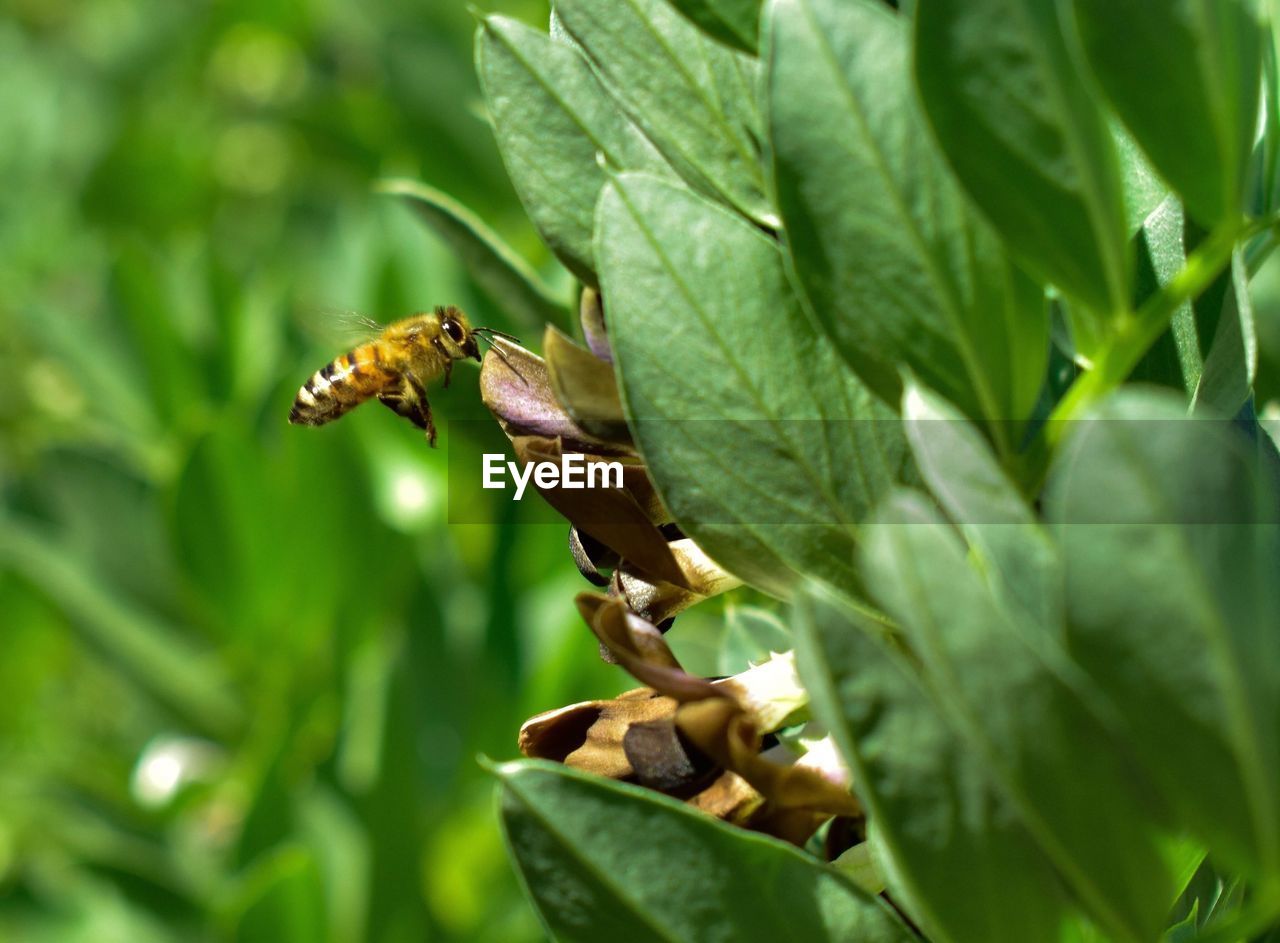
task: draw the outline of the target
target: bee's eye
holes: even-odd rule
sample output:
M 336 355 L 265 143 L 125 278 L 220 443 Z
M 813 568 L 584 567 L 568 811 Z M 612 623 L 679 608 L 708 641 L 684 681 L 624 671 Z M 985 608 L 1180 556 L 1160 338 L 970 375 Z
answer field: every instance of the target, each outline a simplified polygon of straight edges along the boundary
M 465 337 L 465 332 L 461 324 L 453 319 L 449 318 L 444 320 L 443 325 L 444 330 L 451 340 L 461 345 Z

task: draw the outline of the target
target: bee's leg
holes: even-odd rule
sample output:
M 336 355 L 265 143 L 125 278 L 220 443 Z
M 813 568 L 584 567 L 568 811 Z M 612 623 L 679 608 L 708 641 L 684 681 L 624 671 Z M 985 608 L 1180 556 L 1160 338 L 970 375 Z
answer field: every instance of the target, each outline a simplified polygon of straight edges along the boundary
M 452 359 L 450 358 L 445 360 L 444 371 L 443 388 L 448 388 L 451 379 Z
M 424 394 L 421 399 L 422 408 L 425 418 L 425 422 L 424 426 L 428 443 L 432 448 L 436 448 L 437 430 L 433 420 L 429 404 Z
M 437 433 L 424 388 L 406 375 L 398 385 L 377 395 L 380 401 L 399 415 L 409 420 L 417 427 L 425 430 L 429 444 L 435 448 Z

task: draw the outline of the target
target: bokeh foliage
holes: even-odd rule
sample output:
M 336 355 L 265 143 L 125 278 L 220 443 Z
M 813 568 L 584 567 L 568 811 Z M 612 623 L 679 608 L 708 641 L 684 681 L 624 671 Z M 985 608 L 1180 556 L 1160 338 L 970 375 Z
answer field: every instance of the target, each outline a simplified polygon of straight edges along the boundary
M 251 2 L 174 4 L 143 0 L 16 0 L 0 20 L 0 351 L 7 366 L 0 390 L 0 939 L 30 941 L 282 941 L 529 940 L 542 938 L 502 852 L 481 752 L 510 756 L 519 722 L 536 710 L 624 686 L 582 640 L 571 597 L 578 584 L 561 527 L 525 526 L 495 505 L 495 526 L 447 526 L 445 457 L 388 412 L 371 408 L 322 431 L 287 427 L 284 420 L 297 383 L 350 342 L 338 315 L 350 309 L 385 320 L 439 303 L 459 303 L 479 322 L 517 331 L 410 212 L 371 188 L 383 176 L 410 176 L 446 190 L 488 220 L 568 298 L 568 278 L 535 238 L 509 186 L 485 119 L 472 64 L 473 19 L 462 4 Z M 477 414 L 476 371 L 464 369 L 433 403 L 441 419 Z M 501 0 L 485 6 L 540 24 L 548 12 L 538 0 Z

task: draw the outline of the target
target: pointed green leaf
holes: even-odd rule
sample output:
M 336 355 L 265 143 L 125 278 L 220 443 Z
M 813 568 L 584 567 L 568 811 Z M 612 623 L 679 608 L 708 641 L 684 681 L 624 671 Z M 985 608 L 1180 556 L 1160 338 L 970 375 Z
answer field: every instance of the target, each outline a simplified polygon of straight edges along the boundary
M 1130 234 L 1136 233 L 1164 201 L 1171 195 L 1168 188 L 1158 176 L 1135 142 L 1120 124 L 1112 121 L 1111 130 L 1119 164 L 1125 197 L 1126 227 Z
M 312 943 L 327 937 L 324 887 L 316 856 L 312 850 L 295 842 L 289 842 L 262 856 L 249 869 L 221 917 L 223 921 L 234 927 L 234 939 L 239 943 Z
M 0 529 L 0 566 L 18 573 L 59 603 L 77 630 L 130 673 L 145 690 L 172 707 L 194 728 L 222 734 L 233 731 L 242 720 L 241 711 L 221 668 L 210 652 L 195 647 L 180 631 L 120 598 L 98 579 L 92 568 L 31 527 L 7 518 Z
M 1186 262 L 1186 226 L 1182 208 L 1176 197 L 1169 196 L 1145 219 L 1134 240 L 1136 252 L 1134 300 L 1135 308 L 1159 291 L 1181 272 Z M 1184 302 L 1173 314 L 1168 331 L 1160 337 L 1131 374 L 1131 379 L 1194 391 L 1203 368 L 1203 359 L 1195 308 L 1191 302 Z
M 1028 270 L 1103 315 L 1123 310 L 1129 302 L 1127 235 L 1122 185 L 1113 143 L 1101 113 L 1075 63 L 1058 17 L 1058 4 L 1041 0 L 920 0 L 916 10 L 915 72 L 924 107 L 944 152 L 965 188 Z
M 560 23 L 582 48 L 621 105 L 681 176 L 697 190 L 724 202 L 758 223 L 777 226 L 776 214 L 766 196 L 759 148 L 761 125 L 756 99 L 757 62 L 708 38 L 662 0 L 559 0 L 555 6 Z
M 1007 606 L 1043 626 L 1059 625 L 1061 616 L 1060 570 L 1056 549 L 973 425 L 966 421 L 952 405 L 918 383 L 910 382 L 905 391 L 902 410 L 907 438 L 922 478 L 951 520 L 962 530 L 995 595 Z
M 750 54 L 754 54 L 757 48 L 762 0 L 670 0 L 673 6 L 710 36 Z
M 1256 369 L 1257 347 L 1252 309 L 1241 260 L 1237 259 L 1199 296 L 1175 309 L 1169 328 L 1150 349 L 1131 374 L 1131 379 L 1185 390 L 1194 406 L 1217 415 L 1234 415 L 1250 396 Z M 1180 203 L 1171 195 L 1147 218 L 1136 238 L 1135 308 L 1169 284 L 1184 269 L 1188 252 L 1203 239 L 1203 231 L 1185 218 Z
M 1074 11 L 1083 45 L 1094 75 L 1127 127 L 1160 173 L 1178 193 L 1192 216 L 1205 227 L 1237 223 L 1243 210 L 1248 168 L 1257 128 L 1264 34 L 1256 0 L 1074 0 Z
M 917 106 L 909 75 L 907 23 L 877 0 L 777 0 L 769 7 L 768 110 L 777 194 L 794 266 L 814 310 L 845 357 L 873 389 L 891 403 L 898 400 L 902 364 L 972 417 L 991 422 L 993 436 L 1017 435 L 1017 426 L 1006 422 L 1028 417 L 1040 391 L 1048 349 L 1048 316 L 1041 289 L 1012 265 L 991 229 L 976 216 L 933 146 Z
M 1241 254 L 1237 251 L 1229 272 L 1224 274 L 1225 289 L 1221 294 L 1221 310 L 1217 314 L 1217 327 L 1194 392 L 1193 407 L 1210 415 L 1234 416 L 1252 395 L 1258 355 L 1256 333 L 1244 262 Z
M 1169 906 L 1179 891 L 1167 866 L 1158 828 L 1163 810 L 1150 801 L 1149 785 L 1133 773 L 1131 759 L 1079 696 L 1084 688 L 1058 642 L 1061 626 L 1039 623 L 1000 604 L 984 581 L 963 542 L 920 495 L 901 492 L 866 529 L 861 553 L 865 580 L 876 602 L 898 622 L 922 663 L 924 678 L 971 749 L 984 756 L 991 778 L 1093 921 L 1116 941 L 1148 941 L 1162 925 Z
M 914 937 L 888 905 L 861 892 L 843 876 L 785 843 L 728 826 L 655 792 L 598 778 L 550 762 L 524 761 L 495 768 L 502 785 L 502 816 L 508 843 L 530 895 L 554 937 L 567 943 L 653 943 L 739 943 L 789 941 L 796 943 L 909 943 Z
M 1280 582 L 1275 575 L 1280 546 L 1280 495 L 1260 462 L 1256 444 L 1228 421 L 1187 420 L 1182 399 L 1152 392 L 1128 392 L 1108 400 L 1077 425 L 1051 476 L 1046 507 L 1063 551 L 1070 649 L 1114 706 L 1144 762 L 1185 823 L 1207 843 L 1214 858 L 1273 882 L 1280 882 L 1280 715 Z
M 813 572 L 844 583 L 853 580 L 854 527 L 901 474 L 906 452 L 898 423 L 883 421 L 893 414 L 855 381 L 819 330 L 806 318 L 787 281 L 778 245 L 740 218 L 682 188 L 649 177 L 626 174 L 606 188 L 600 205 L 597 246 L 606 313 L 633 435 L 666 506 L 688 535 L 731 572 L 767 591 L 784 595 L 800 573 Z
M 582 280 L 595 285 L 595 267 L 591 254 L 593 215 L 598 196 L 606 178 L 606 167 L 616 170 L 645 170 L 662 173 L 663 161 L 644 137 L 617 108 L 577 49 L 501 15 L 485 18 L 477 35 L 477 66 L 498 144 L 511 181 L 539 233 L 564 264 Z
M 447 194 L 421 183 L 399 179 L 383 181 L 378 187 L 381 192 L 400 197 L 429 227 L 445 240 L 481 290 L 515 322 L 533 328 L 539 328 L 548 323 L 565 324 L 568 316 L 566 308 L 526 261 L 509 246 L 482 220 Z
M 812 588 L 798 598 L 794 610 L 798 665 L 815 717 L 831 730 L 853 772 L 856 791 L 866 807 L 878 841 L 892 858 L 891 890 L 934 943 L 1022 943 L 1058 940 L 1062 928 L 1077 918 L 1055 872 L 1008 800 L 993 784 L 984 757 L 969 746 L 950 722 L 952 711 L 922 680 L 908 658 L 862 623 L 858 612 L 828 591 Z
M 774 612 L 756 607 L 730 604 L 726 606 L 724 630 L 717 655 L 717 666 L 719 674 L 727 676 L 743 671 L 751 665 L 767 661 L 773 653 L 790 651 L 794 646 L 790 630 Z

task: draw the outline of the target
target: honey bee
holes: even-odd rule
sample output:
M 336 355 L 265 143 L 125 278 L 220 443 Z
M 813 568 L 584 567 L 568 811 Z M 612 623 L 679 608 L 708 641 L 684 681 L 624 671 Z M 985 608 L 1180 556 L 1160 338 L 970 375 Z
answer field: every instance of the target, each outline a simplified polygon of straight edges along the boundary
M 291 424 L 319 426 L 339 418 L 372 396 L 425 432 L 429 444 L 435 448 L 437 434 L 426 392 L 426 386 L 443 376 L 443 387 L 448 387 L 454 361 L 468 359 L 481 360 L 477 339 L 485 340 L 505 362 L 505 358 L 492 337 L 515 338 L 490 328 L 472 328 L 463 311 L 453 306 L 436 308 L 431 313 L 419 313 L 386 326 L 378 336 L 337 357 L 315 372 L 297 393 L 288 418 Z

